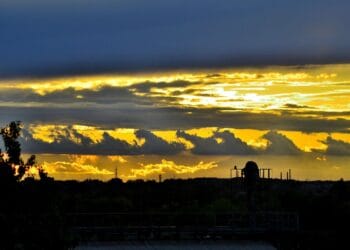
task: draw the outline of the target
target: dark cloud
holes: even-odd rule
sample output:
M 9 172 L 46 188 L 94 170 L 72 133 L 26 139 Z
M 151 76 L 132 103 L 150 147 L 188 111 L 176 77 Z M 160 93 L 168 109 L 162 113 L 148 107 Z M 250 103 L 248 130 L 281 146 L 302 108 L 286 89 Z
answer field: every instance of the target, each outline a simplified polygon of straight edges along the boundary
M 312 111 L 309 110 L 305 111 L 298 111 L 297 115 L 298 114 L 302 114 L 302 115 L 311 117 L 313 116 L 328 117 L 332 117 L 332 118 L 340 116 L 346 116 L 350 115 L 350 111 L 346 110 L 342 111 L 332 111 L 322 110 Z M 291 111 L 281 111 L 282 113 L 286 115 L 291 115 L 296 113 L 292 111 Z
M 268 133 L 263 136 L 263 138 L 267 139 L 268 143 L 267 147 L 263 152 L 264 154 L 283 155 L 296 155 L 301 154 L 302 151 L 296 147 L 296 145 L 289 139 L 285 136 L 275 131 L 269 131 Z
M 0 124 L 6 124 L 10 121 L 15 120 L 20 120 L 25 124 L 75 124 L 88 125 L 106 128 L 113 128 L 117 127 L 128 128 L 141 128 L 150 130 L 157 129 L 186 129 L 202 127 L 236 128 L 266 130 L 281 130 L 311 132 L 340 132 L 349 133 L 350 121 L 345 119 L 328 119 L 329 116 L 339 115 L 339 112 L 325 112 L 327 115 L 322 116 L 322 112 L 317 113 L 319 117 L 299 116 L 289 112 L 279 115 L 268 113 L 252 113 L 239 110 L 230 110 L 230 112 L 224 112 L 218 108 L 197 109 L 195 108 L 165 108 L 152 106 L 116 105 L 112 105 L 109 107 L 102 107 L 102 108 L 85 106 L 79 107 L 72 106 L 67 108 L 54 107 L 0 107 Z
M 141 129 L 136 131 L 135 134 L 138 139 L 144 139 L 145 141 L 143 145 L 141 146 L 140 151 L 143 154 L 153 154 L 164 155 L 175 154 L 179 153 L 184 150 L 185 150 L 185 146 L 183 144 L 175 142 L 168 142 L 159 137 L 158 137 L 151 132 L 146 130 Z
M 113 138 L 108 133 L 104 133 L 103 135 L 103 139 L 99 143 L 90 145 L 90 153 L 88 154 L 109 155 L 119 154 L 124 155 L 130 155 L 139 154 L 139 147 L 135 145 L 131 145 L 129 144 L 125 141 Z M 82 150 L 84 150 L 84 146 L 85 145 L 81 146 Z
M 137 130 L 135 133 L 136 137 L 140 139 L 144 139 L 144 143 L 140 145 L 135 142 L 132 145 L 125 141 L 111 137 L 108 133 L 104 132 L 101 141 L 95 143 L 89 138 L 79 133 L 73 128 L 70 126 L 64 129 L 60 129 L 59 134 L 55 136 L 54 141 L 50 143 L 42 141 L 38 139 L 34 139 L 32 135 L 26 130 L 23 131 L 22 143 L 24 152 L 38 154 L 42 153 L 63 154 L 86 154 L 109 155 L 139 155 L 146 154 L 167 155 L 178 154 L 186 148 L 183 144 L 174 142 L 167 142 L 159 137 L 158 137 L 151 132 L 146 130 Z
M 147 82 L 134 85 L 132 89 L 128 87 L 102 86 L 96 89 L 76 89 L 70 88 L 54 91 L 41 95 L 32 90 L 14 89 L 5 89 L 0 92 L 0 100 L 3 104 L 0 108 L 0 123 L 5 124 L 13 120 L 21 120 L 25 124 L 37 123 L 42 124 L 79 124 L 113 128 L 118 127 L 152 129 L 185 129 L 203 127 L 240 128 L 264 130 L 287 130 L 309 132 L 349 132 L 350 121 L 345 119 L 334 119 L 334 117 L 350 115 L 350 111 L 338 112 L 328 111 L 304 110 L 305 106 L 301 106 L 294 104 L 286 104 L 287 110 L 282 110 L 280 115 L 268 113 L 252 113 L 239 109 L 172 107 L 178 104 L 180 100 L 175 96 L 152 96 L 151 88 L 184 87 L 193 83 L 185 81 L 175 81 L 170 83 L 156 82 Z M 146 95 L 136 95 L 141 92 Z M 192 92 L 196 90 L 189 88 Z
M 36 139 L 26 130 L 23 131 L 23 135 L 21 141 L 24 152 L 38 154 L 46 153 L 55 154 L 82 154 L 105 155 L 174 155 L 186 151 L 185 145 L 178 142 L 168 142 L 147 130 L 136 130 L 135 134 L 137 138 L 143 140 L 142 144 L 135 142 L 132 144 L 122 140 L 114 138 L 105 132 L 102 139 L 96 143 L 89 138 L 84 136 L 71 127 L 68 127 L 60 130 L 58 135 L 54 137 L 54 141 L 50 143 Z M 215 131 L 212 136 L 205 138 L 189 134 L 184 131 L 178 130 L 176 134 L 178 138 L 182 138 L 192 143 L 194 147 L 190 151 L 195 155 L 251 155 L 255 154 L 290 155 L 295 155 L 303 153 L 294 145 L 294 143 L 283 135 L 273 131 L 269 132 L 262 137 L 268 140 L 268 145 L 266 149 L 256 149 L 248 145 L 229 131 Z M 328 154 L 337 154 L 342 155 L 349 151 L 349 144 L 329 139 L 327 139 L 329 149 Z
M 293 109 L 306 109 L 304 108 L 310 109 L 314 107 L 309 106 L 294 104 L 288 103 L 283 106 L 284 108 Z
M 86 103 L 109 104 L 117 103 L 142 104 L 151 104 L 149 98 L 136 96 L 126 87 L 107 86 L 103 86 L 97 89 L 80 89 L 68 88 L 61 90 L 57 90 L 46 93 L 42 95 L 37 93 L 33 90 L 29 89 L 15 89 L 5 90 L 1 91 L 0 96 L 0 101 L 3 102 L 30 103 L 50 103 L 57 104 Z
M 117 104 L 138 105 L 149 105 L 151 106 L 157 103 L 163 103 L 167 105 L 172 102 L 178 102 L 179 98 L 175 96 L 157 96 L 152 93 L 153 89 L 178 88 L 189 86 L 196 83 L 186 81 L 175 81 L 171 82 L 143 82 L 129 86 L 124 87 L 103 85 L 95 89 L 77 89 L 70 87 L 60 90 L 54 90 L 41 95 L 32 89 L 23 89 L 19 88 L 5 89 L 0 92 L 0 102 L 13 102 L 20 104 L 34 103 L 69 104 L 76 103 L 99 104 Z
M 339 0 L 333 4 L 326 0 L 311 1 L 275 0 L 241 0 L 233 1 L 193 0 L 161 1 L 163 0 L 133 1 L 126 0 L 118 1 L 101 0 L 79 1 L 60 0 L 47 2 L 38 0 L 18 1 L 1 0 L 0 19 L 1 42 L 0 53 L 0 77 L 38 76 L 99 73 L 103 72 L 157 70 L 169 69 L 278 64 L 300 64 L 348 62 L 350 58 L 350 36 L 348 30 L 350 19 L 348 12 L 350 5 L 348 0 Z
M 124 141 L 112 138 L 109 134 L 105 133 L 103 135 L 103 139 L 99 143 L 95 143 L 90 139 L 80 134 L 72 127 L 68 127 L 68 128 L 61 130 L 59 135 L 55 137 L 53 142 L 49 143 L 40 140 L 34 139 L 32 135 L 27 131 L 23 132 L 22 146 L 24 152 L 29 153 L 39 154 L 43 153 L 62 154 L 95 154 L 102 155 L 125 154 L 136 154 L 138 150 L 137 146 L 131 145 Z
M 336 140 L 329 136 L 327 138 L 323 143 L 327 145 L 327 148 L 325 154 L 329 155 L 348 156 L 350 155 L 350 144 L 340 140 Z
M 183 131 L 177 131 L 177 136 L 185 139 L 191 142 L 195 146 L 191 150 L 192 153 L 202 155 L 241 155 L 252 154 L 256 152 L 251 148 L 244 142 L 228 131 L 218 132 L 217 130 L 211 137 L 205 138 L 194 135 L 191 135 Z
M 177 131 L 177 136 L 185 139 L 191 142 L 194 146 L 191 150 L 192 154 L 207 155 L 238 155 L 261 154 L 284 155 L 295 155 L 303 153 L 298 149 L 292 141 L 285 136 L 281 134 L 274 131 L 271 131 L 264 135 L 263 138 L 268 140 L 268 146 L 264 149 L 256 149 L 248 145 L 233 134 L 228 131 L 219 132 L 217 131 L 210 137 L 206 138 L 198 137 L 200 136 L 191 135 L 183 131 Z
M 187 81 L 181 80 L 176 80 L 178 81 L 166 82 L 154 82 L 148 81 L 141 83 L 135 84 L 130 88 L 138 92 L 147 93 L 151 92 L 151 89 L 154 88 L 160 89 L 161 88 L 180 88 L 187 87 L 191 85 L 195 84 L 195 83 Z

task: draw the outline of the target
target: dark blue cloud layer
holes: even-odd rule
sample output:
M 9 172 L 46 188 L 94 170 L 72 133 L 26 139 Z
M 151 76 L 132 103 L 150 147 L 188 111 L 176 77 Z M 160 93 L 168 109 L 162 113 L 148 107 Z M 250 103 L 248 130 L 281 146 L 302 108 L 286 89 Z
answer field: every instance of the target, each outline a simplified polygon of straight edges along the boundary
M 185 145 L 179 142 L 168 142 L 148 130 L 136 130 L 135 134 L 138 139 L 143 139 L 144 143 L 140 145 L 135 142 L 132 145 L 125 141 L 111 137 L 108 133 L 104 133 L 101 141 L 95 143 L 89 138 L 79 133 L 71 127 L 61 130 L 61 135 L 54 139 L 52 143 L 45 142 L 34 138 L 32 134 L 26 130 L 23 131 L 23 135 L 20 140 L 25 153 L 44 154 L 86 154 L 109 155 L 175 155 L 187 151 Z M 195 155 L 294 155 L 309 154 L 300 149 L 287 137 L 275 131 L 270 131 L 263 136 L 268 142 L 266 149 L 258 149 L 248 145 L 233 134 L 228 131 L 216 132 L 211 136 L 207 138 L 203 138 L 195 135 L 191 135 L 183 131 L 178 130 L 176 134 L 178 138 L 182 138 L 192 143 L 193 147 L 190 151 Z M 328 155 L 333 155 L 344 156 L 349 155 L 350 149 L 350 144 L 345 142 L 328 137 L 326 141 L 322 142 L 327 146 L 326 152 L 314 150 L 314 153 L 320 153 Z M 79 143 L 67 138 L 72 135 Z M 217 139 L 223 139 L 219 143 Z
M 2 0 L 0 6 L 0 77 L 33 76 L 143 70 L 153 70 L 167 68 L 211 67 L 277 64 L 299 64 L 345 62 L 350 60 L 350 36 L 348 29 L 350 22 L 350 2 L 346 0 L 329 1 L 325 0 L 306 0 L 302 1 L 286 0 L 242 0 L 228 1 L 206 0 L 177 0 L 172 1 L 156 0 L 140 1 L 132 0 L 46 1 L 39 0 L 17 1 Z

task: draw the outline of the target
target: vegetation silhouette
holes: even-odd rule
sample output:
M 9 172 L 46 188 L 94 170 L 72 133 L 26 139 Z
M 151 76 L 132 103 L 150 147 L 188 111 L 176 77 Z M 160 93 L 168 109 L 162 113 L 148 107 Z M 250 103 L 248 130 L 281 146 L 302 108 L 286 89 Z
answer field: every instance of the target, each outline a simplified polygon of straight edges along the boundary
M 0 133 L 2 137 L 6 152 L 6 155 L 0 151 L 0 181 L 6 183 L 16 181 L 20 181 L 23 177 L 30 168 L 35 166 L 35 156 L 33 155 L 28 159 L 26 163 L 22 160 L 21 155 L 21 149 L 20 144 L 18 141 L 18 137 L 20 136 L 21 126 L 20 122 L 11 122 L 9 125 L 1 129 Z
M 20 121 L 13 121 L 8 125 L 0 130 L 3 141 L 5 147 L 6 155 L 2 153 L 0 148 L 0 177 L 2 181 L 6 182 L 17 181 L 17 182 L 23 180 L 23 177 L 29 172 L 30 168 L 36 168 L 38 172 L 40 179 L 49 179 L 48 175 L 42 167 L 36 164 L 36 155 L 31 155 L 25 163 L 21 157 L 21 146 L 18 140 L 21 132 L 22 126 Z
M 54 186 L 53 178 L 49 177 L 42 167 L 37 165 L 35 155 L 30 156 L 27 161 L 23 160 L 21 154 L 21 146 L 18 140 L 22 129 L 21 122 L 12 122 L 0 130 L 5 150 L 4 153 L 0 151 L 0 213 L 0 249 L 64 249 L 70 244 L 68 239 L 64 238 L 69 234 L 64 233 L 66 230 L 61 222 L 63 218 L 58 207 L 57 193 Z M 40 180 L 35 180 L 30 173 L 31 167 L 37 170 Z
M 194 231 L 193 239 L 204 240 L 209 234 L 216 239 L 237 240 L 241 239 L 270 241 L 279 249 L 344 249 L 348 244 L 350 217 L 350 183 L 346 181 L 302 181 L 259 178 L 259 171 L 255 162 L 248 162 L 244 171 L 246 179 L 236 178 L 228 179 L 211 178 L 181 179 L 166 179 L 161 182 L 140 180 L 132 180 L 125 182 L 117 178 L 104 182 L 98 180 L 72 181 L 62 181 L 51 179 L 35 160 L 35 156 L 31 156 L 26 162 L 21 157 L 21 146 L 18 140 L 21 130 L 21 122 L 12 122 L 1 130 L 5 149 L 0 158 L 0 249 L 70 249 L 83 240 L 125 240 L 131 229 L 142 225 L 143 231 L 137 232 L 140 239 L 148 239 L 155 228 L 161 229 L 165 225 L 175 227 L 174 239 L 179 240 L 180 231 L 190 226 Z M 265 211 L 278 214 L 293 212 L 298 213 L 300 222 L 298 231 L 267 230 L 259 234 L 235 234 L 230 231 L 226 234 L 211 234 L 209 229 L 224 225 L 232 229 L 239 226 L 232 221 L 235 215 L 249 213 L 251 199 L 247 192 L 254 193 L 254 212 L 257 216 L 253 226 L 260 224 L 258 216 Z M 32 167 L 38 170 L 40 178 L 38 180 L 29 174 Z M 153 234 L 156 238 L 161 236 Z

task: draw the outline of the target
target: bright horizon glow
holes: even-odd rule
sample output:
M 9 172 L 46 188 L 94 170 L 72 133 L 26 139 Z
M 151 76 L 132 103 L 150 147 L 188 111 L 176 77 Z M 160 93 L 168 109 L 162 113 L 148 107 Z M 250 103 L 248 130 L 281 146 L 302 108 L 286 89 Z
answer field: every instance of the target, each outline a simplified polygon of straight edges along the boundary
M 152 178 L 156 173 L 183 178 L 197 176 L 211 176 L 224 177 L 232 162 L 227 164 L 227 159 L 246 159 L 257 158 L 263 165 L 265 160 L 276 169 L 281 168 L 271 157 L 282 159 L 282 164 L 295 172 L 295 176 L 301 179 L 350 178 L 350 173 L 347 169 L 350 149 L 350 97 L 350 63 L 336 65 L 310 65 L 297 67 L 287 66 L 274 66 L 258 68 L 241 68 L 188 70 L 150 73 L 120 74 L 63 77 L 40 79 L 0 80 L 0 108 L 12 110 L 26 115 L 23 119 L 26 132 L 30 134 L 33 145 L 43 144 L 38 155 L 42 165 L 57 179 L 69 179 L 96 178 L 107 179 L 113 177 L 116 162 L 124 166 L 123 179 L 136 178 Z M 97 154 L 89 158 L 82 147 L 78 153 L 70 152 L 63 148 L 63 144 L 68 143 L 71 148 L 82 145 L 86 138 L 90 144 L 98 145 L 105 140 L 119 140 L 130 148 L 144 146 L 146 142 L 168 145 L 183 145 L 184 149 L 178 152 L 166 154 L 154 152 L 131 155 L 116 152 L 108 157 Z M 219 152 L 212 155 L 196 155 L 194 142 L 177 135 L 177 129 L 197 140 L 212 138 L 220 147 L 225 142 L 223 138 L 213 135 L 226 132 L 251 149 L 263 152 L 268 148 L 272 140 L 286 152 L 277 156 L 276 149 L 269 155 L 238 155 Z M 1 122 L 4 126 L 10 119 L 23 120 L 8 111 Z M 146 129 L 154 138 L 137 137 L 136 132 L 140 129 Z M 46 117 L 32 115 L 31 109 L 45 110 Z M 61 149 L 60 153 L 50 153 L 53 147 Z M 156 115 L 161 112 L 162 116 L 148 119 L 149 114 Z M 294 166 L 297 162 L 302 162 L 308 167 Z M 156 144 L 145 145 L 152 149 Z M 69 113 L 72 109 L 76 112 L 73 116 Z M 297 151 L 301 153 L 292 155 Z

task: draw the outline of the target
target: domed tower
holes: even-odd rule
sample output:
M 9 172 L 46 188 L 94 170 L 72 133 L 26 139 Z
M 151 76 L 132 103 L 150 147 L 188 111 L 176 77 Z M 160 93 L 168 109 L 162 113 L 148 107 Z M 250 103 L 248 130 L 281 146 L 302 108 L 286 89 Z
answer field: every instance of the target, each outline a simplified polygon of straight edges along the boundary
M 259 180 L 260 176 L 259 175 L 259 169 L 257 164 L 253 161 L 248 161 L 243 169 L 244 179 L 245 183 L 248 185 L 248 189 L 251 186 L 255 186 L 255 185 Z
M 255 190 L 260 178 L 258 165 L 253 161 L 248 161 L 243 169 L 244 181 L 247 191 L 247 200 L 248 204 L 247 204 L 249 212 L 250 211 L 254 211 L 255 209 L 255 205 L 254 198 Z

